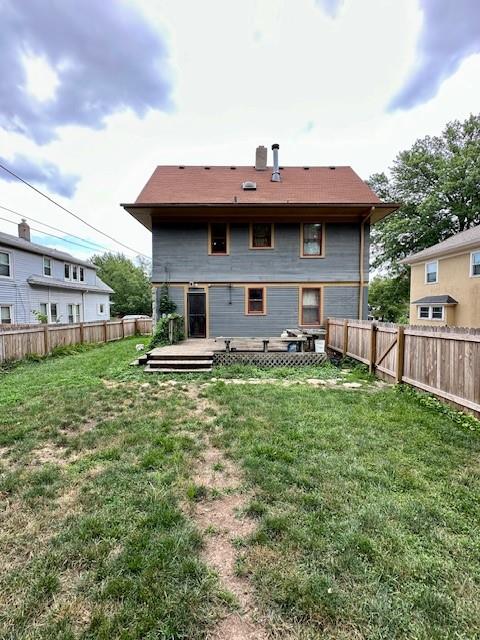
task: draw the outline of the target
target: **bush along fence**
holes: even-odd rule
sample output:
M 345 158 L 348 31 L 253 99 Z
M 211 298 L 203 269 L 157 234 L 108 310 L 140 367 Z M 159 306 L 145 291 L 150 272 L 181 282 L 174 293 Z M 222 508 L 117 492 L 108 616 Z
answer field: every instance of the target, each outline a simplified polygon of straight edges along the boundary
M 171 344 L 175 344 L 184 339 L 184 317 L 176 313 L 170 313 L 162 316 L 157 323 L 152 338 L 149 348 Z
M 326 346 L 330 349 L 368 365 L 370 371 L 388 382 L 403 383 L 432 394 L 472 413 L 480 419 L 480 329 L 462 328 L 455 327 L 407 326 L 386 323 L 330 318 L 326 322 Z
M 68 346 L 85 343 L 104 343 L 139 334 L 144 335 L 152 333 L 152 321 L 148 319 L 133 319 L 131 320 L 117 320 L 70 324 L 57 324 L 5 325 L 0 328 L 0 363 L 20 360 L 30 355 L 46 356 L 56 348 L 62 346 Z

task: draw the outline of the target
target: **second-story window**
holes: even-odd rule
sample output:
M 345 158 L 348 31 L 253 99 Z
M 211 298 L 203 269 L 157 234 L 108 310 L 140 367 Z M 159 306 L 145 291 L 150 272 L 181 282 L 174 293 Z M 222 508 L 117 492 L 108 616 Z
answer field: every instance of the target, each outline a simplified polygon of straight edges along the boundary
M 76 265 L 72 265 L 72 279 L 73 281 L 77 281 L 78 279 L 78 268 Z
M 323 225 L 320 223 L 305 223 L 301 225 L 301 256 L 315 258 L 323 257 Z
M 0 277 L 4 277 L 9 278 L 11 277 L 11 268 L 10 253 L 4 252 L 0 252 Z
M 71 265 L 66 263 L 65 262 L 64 269 L 64 276 L 65 280 L 70 280 L 71 278 Z
M 209 253 L 212 255 L 228 255 L 229 251 L 228 232 L 228 224 L 224 223 L 211 223 L 209 226 Z
M 252 223 L 250 226 L 250 249 L 269 249 L 273 248 L 273 225 L 269 223 Z
M 52 262 L 50 258 L 44 256 L 43 261 L 43 272 L 44 276 L 51 277 L 52 275 Z
M 433 261 L 425 264 L 425 282 L 429 284 L 438 283 L 438 261 Z
M 471 276 L 480 276 L 480 251 L 476 251 L 471 254 Z
M 84 269 L 83 267 L 79 267 L 79 276 L 80 282 L 84 282 L 85 280 L 85 276 Z

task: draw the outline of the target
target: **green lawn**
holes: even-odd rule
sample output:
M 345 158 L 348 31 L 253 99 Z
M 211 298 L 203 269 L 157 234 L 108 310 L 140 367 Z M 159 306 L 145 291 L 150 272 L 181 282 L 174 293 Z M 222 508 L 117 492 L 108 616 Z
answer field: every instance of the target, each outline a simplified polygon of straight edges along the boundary
M 213 382 L 198 391 L 219 406 L 214 439 L 243 469 L 253 494 L 248 513 L 259 523 L 253 538 L 238 544 L 238 571 L 253 580 L 257 602 L 275 638 L 376 639 L 472 639 L 480 637 L 480 436 L 408 395 L 377 387 L 356 370 L 341 379 L 362 381 L 363 389 L 327 388 L 289 383 L 309 377 L 341 377 L 333 366 L 321 369 L 260 371 L 251 368 L 214 371 L 213 378 L 277 378 L 276 383 L 238 385 Z M 205 384 L 211 376 L 176 376 L 177 384 L 169 389 L 157 384 L 165 379 L 129 367 L 138 337 L 75 354 L 19 365 L 0 375 L 0 638 L 61 638 L 205 638 L 217 619 L 236 606 L 200 558 L 202 537 L 182 507 L 192 489 L 191 470 L 204 445 L 203 434 L 213 426 L 202 418 L 186 386 Z M 200 492 L 194 499 L 214 499 Z

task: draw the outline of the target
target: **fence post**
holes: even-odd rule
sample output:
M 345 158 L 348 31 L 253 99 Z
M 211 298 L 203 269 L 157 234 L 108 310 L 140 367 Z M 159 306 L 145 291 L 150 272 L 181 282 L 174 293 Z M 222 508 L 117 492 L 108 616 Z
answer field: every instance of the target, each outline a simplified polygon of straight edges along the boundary
M 125 323 L 123 317 L 121 321 L 122 331 L 122 339 L 125 338 Z
M 84 342 L 84 323 L 80 323 L 80 343 L 83 344 Z
M 103 322 L 104 332 L 104 342 L 107 343 L 107 332 L 108 330 L 107 321 L 105 321 Z
M 396 362 L 396 366 L 395 381 L 397 384 L 402 382 L 403 373 L 404 367 L 404 326 L 399 325 L 397 329 L 397 343 Z
M 44 327 L 44 341 L 45 355 L 48 355 L 50 352 L 50 340 L 48 322 Z
M 376 327 L 376 323 L 372 321 L 370 328 L 370 342 L 369 365 L 369 372 L 373 374 L 375 370 L 376 348 L 376 338 L 377 334 Z
M 326 318 L 325 323 L 325 354 L 327 351 L 329 340 L 329 328 L 330 330 L 329 323 L 329 318 Z
M 348 348 L 348 319 L 344 319 L 343 334 L 343 356 L 345 356 L 347 352 Z

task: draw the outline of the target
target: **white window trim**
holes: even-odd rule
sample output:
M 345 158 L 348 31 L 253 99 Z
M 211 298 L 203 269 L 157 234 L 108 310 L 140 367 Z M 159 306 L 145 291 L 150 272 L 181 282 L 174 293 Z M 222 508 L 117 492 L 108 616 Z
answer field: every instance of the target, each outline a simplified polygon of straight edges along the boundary
M 60 322 L 61 315 L 59 312 L 59 303 L 54 301 L 52 301 L 48 303 L 48 323 L 51 324 L 59 324 Z M 52 305 L 56 305 L 57 311 L 57 317 L 54 323 L 52 320 L 51 307 Z
M 43 272 L 43 276 L 46 277 L 53 277 L 53 259 L 47 256 L 43 256 L 42 260 Z M 45 260 L 49 260 L 50 264 L 50 275 L 46 274 L 45 271 Z
M 106 303 L 98 303 L 97 306 L 97 311 L 98 315 L 106 315 Z M 103 313 L 100 309 L 101 306 L 105 307 L 104 308 Z
M 0 310 L 3 308 L 9 308 L 10 310 L 10 325 L 11 325 L 15 324 L 14 311 L 14 305 L 12 304 L 0 304 Z M 3 324 L 1 320 L 1 312 L 0 315 L 0 325 Z
M 439 281 L 439 264 L 438 260 L 432 260 L 434 261 L 429 261 L 425 263 L 424 269 L 425 275 L 425 284 L 431 285 L 433 284 L 437 284 Z M 427 266 L 432 264 L 436 264 L 436 277 L 435 281 L 429 282 L 427 278 Z
M 417 304 L 417 318 L 420 320 L 427 320 L 436 321 L 440 322 L 445 320 L 445 305 L 441 304 Z M 433 318 L 433 307 L 440 307 L 442 310 L 442 318 Z M 420 308 L 428 308 L 429 311 L 428 318 L 420 317 Z
M 474 278 L 478 278 L 480 277 L 480 273 L 478 274 L 474 274 L 473 271 L 473 258 L 474 254 L 480 254 L 480 249 L 479 249 L 472 251 L 470 254 L 470 277 Z
M 2 247 L 1 246 L 0 251 L 2 253 L 6 253 L 9 257 L 9 261 L 10 275 L 6 276 L 0 275 L 0 279 L 9 280 L 13 280 L 14 276 L 13 257 L 13 252 Z
M 64 280 L 67 281 L 71 281 L 72 267 L 73 266 L 69 263 L 64 263 Z M 69 270 L 69 276 L 68 279 L 65 275 L 65 267 L 68 266 Z

